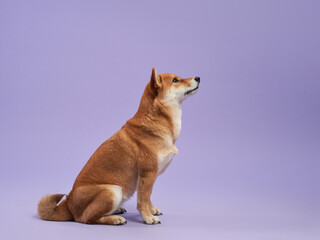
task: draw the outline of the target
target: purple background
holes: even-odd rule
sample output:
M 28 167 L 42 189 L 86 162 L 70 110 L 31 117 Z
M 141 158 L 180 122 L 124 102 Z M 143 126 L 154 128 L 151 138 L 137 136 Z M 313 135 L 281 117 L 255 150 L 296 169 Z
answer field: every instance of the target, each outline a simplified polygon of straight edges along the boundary
M 72 237 L 76 239 L 146 238 L 159 239 L 320 239 L 320 50 L 320 30 L 319 1 L 79 1 L 28 1 L 0 0 L 0 99 L 1 201 L 0 239 L 64 239 Z M 84 225 L 70 222 L 47 222 L 39 220 L 35 213 L 38 201 L 44 194 L 69 192 L 76 176 L 96 148 L 122 126 L 136 111 L 144 88 L 150 77 L 152 67 L 156 67 L 159 73 L 168 72 L 184 77 L 201 76 L 201 84 L 198 93 L 185 101 L 183 105 L 182 130 L 177 146 L 180 151 L 167 171 L 157 179 L 152 197 L 154 204 L 164 212 L 161 225 L 145 226 L 138 214 L 135 196 L 126 203 L 128 224 L 122 227 Z

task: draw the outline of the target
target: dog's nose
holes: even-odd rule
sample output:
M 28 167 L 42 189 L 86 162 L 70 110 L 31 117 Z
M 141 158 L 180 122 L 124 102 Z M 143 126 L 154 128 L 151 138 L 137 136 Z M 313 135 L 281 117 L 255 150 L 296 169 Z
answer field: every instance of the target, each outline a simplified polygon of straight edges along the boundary
M 193 79 L 199 83 L 200 83 L 200 76 L 199 78 L 198 76 Z

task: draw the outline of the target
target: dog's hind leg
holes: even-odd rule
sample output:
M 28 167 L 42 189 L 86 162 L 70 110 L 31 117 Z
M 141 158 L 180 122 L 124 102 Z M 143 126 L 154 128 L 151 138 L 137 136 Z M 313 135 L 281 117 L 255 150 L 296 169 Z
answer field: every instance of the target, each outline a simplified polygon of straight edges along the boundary
M 118 208 L 122 201 L 123 195 L 121 186 L 116 185 L 104 185 L 100 192 L 96 195 L 92 201 L 86 208 L 83 212 L 81 216 L 77 221 L 90 224 L 101 224 L 118 225 L 122 225 L 126 223 L 126 219 L 120 216 L 112 215 L 108 215 L 111 214 Z M 104 215 L 107 214 L 107 216 Z
M 124 207 L 120 206 L 119 206 L 117 210 L 116 208 L 116 211 L 112 214 L 122 214 L 127 212 L 127 211 Z

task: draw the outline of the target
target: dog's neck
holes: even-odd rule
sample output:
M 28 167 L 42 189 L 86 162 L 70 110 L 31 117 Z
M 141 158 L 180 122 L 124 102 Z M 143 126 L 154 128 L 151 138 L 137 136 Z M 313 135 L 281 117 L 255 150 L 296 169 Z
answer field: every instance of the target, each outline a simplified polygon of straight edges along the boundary
M 174 143 L 176 141 L 180 134 L 181 128 L 181 117 L 182 115 L 181 104 L 179 103 L 175 104 L 173 104 L 167 105 L 167 106 L 170 112 L 171 117 L 171 121 L 173 126 L 172 134 L 173 140 Z
M 153 121 L 157 120 L 157 124 L 166 127 L 170 129 L 171 135 L 174 144 L 177 139 L 180 133 L 181 129 L 181 118 L 182 112 L 181 107 L 181 103 L 177 102 L 178 103 L 165 103 L 160 101 L 150 90 L 147 86 L 142 97 L 139 108 L 137 112 L 133 118 L 147 118 Z

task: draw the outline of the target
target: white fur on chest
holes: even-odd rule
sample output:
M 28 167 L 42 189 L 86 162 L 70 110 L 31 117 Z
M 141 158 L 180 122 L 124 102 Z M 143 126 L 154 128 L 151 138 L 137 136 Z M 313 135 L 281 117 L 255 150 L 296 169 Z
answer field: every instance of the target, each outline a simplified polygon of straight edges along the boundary
M 158 166 L 158 175 L 164 172 L 168 166 L 171 162 L 173 158 L 178 152 L 178 150 L 174 144 L 170 144 L 167 150 L 163 151 L 158 153 L 158 160 L 157 158 Z
M 170 151 L 166 152 L 162 152 L 158 154 L 158 175 L 164 172 L 164 171 L 168 166 L 172 160 L 175 154 L 173 151 Z
M 174 104 L 172 105 L 171 106 L 171 115 L 172 119 L 173 129 L 172 135 L 170 134 L 163 136 L 165 148 L 160 152 L 158 154 L 158 175 L 164 172 L 172 160 L 174 156 L 174 155 L 178 153 L 178 149 L 176 147 L 174 143 L 178 137 L 180 133 L 181 129 L 181 117 L 182 113 L 181 108 L 181 104 Z

